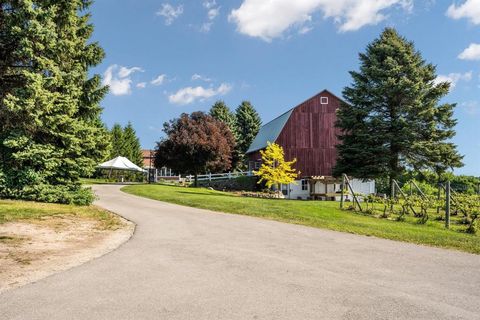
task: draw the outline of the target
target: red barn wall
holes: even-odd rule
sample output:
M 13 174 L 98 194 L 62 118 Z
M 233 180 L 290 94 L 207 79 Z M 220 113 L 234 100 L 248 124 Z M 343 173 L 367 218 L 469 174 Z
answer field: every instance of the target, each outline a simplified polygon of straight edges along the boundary
M 335 96 L 327 91 L 323 92 L 304 102 L 295 108 L 285 126 L 277 139 L 276 143 L 282 146 L 285 152 L 285 158 L 289 161 L 296 158 L 297 162 L 295 166 L 301 173 L 301 177 L 320 175 L 331 176 L 336 160 L 336 146 L 339 142 L 337 135 L 340 131 L 335 127 L 336 117 L 336 111 L 340 106 L 340 100 Z M 328 104 L 321 104 L 321 97 L 328 97 Z

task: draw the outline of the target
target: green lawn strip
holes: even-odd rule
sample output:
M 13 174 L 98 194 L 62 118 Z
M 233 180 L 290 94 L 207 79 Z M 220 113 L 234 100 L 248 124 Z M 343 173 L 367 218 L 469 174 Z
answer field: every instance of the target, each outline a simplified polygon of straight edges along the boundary
M 452 230 L 443 229 L 443 222 L 430 220 L 424 225 L 417 224 L 417 219 L 408 215 L 405 222 L 394 221 L 394 217 L 387 219 L 380 219 L 371 216 L 339 209 L 339 202 L 307 201 L 262 199 L 241 197 L 234 194 L 199 188 L 189 188 L 160 185 L 134 185 L 121 188 L 124 192 L 152 199 L 193 207 L 222 212 L 253 216 L 297 224 L 351 233 L 433 246 L 456 249 L 473 253 L 480 254 L 480 236 L 467 234 L 459 231 L 465 226 L 452 226 Z
M 117 182 L 113 179 L 97 178 L 82 178 L 81 177 L 80 182 L 82 185 L 88 185 L 105 184 L 109 184 Z
M 106 230 L 108 229 L 113 230 L 118 229 L 122 224 L 121 220 L 117 216 L 112 213 L 94 206 L 80 206 L 42 203 L 25 201 L 0 200 L 0 224 L 22 220 L 36 220 L 51 216 L 74 216 L 97 220 L 100 224 L 99 227 Z

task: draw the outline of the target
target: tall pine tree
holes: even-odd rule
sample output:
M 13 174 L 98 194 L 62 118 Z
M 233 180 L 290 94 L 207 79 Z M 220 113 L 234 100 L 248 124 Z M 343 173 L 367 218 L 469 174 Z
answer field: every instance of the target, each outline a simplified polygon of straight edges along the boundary
M 139 139 L 136 134 L 136 132 L 133 127 L 130 121 L 124 129 L 123 134 L 124 145 L 126 152 L 125 156 L 138 166 L 143 167 L 143 158 L 142 151 Z
M 226 124 L 230 130 L 234 138 L 232 148 L 232 167 L 236 169 L 242 159 L 242 155 L 237 147 L 237 142 L 239 139 L 239 135 L 236 123 L 236 119 L 235 115 L 224 102 L 220 100 L 214 103 L 210 110 L 209 114 L 214 118 Z
M 142 151 L 139 139 L 136 134 L 136 132 L 130 121 L 123 129 L 120 124 L 116 123 L 110 131 L 112 146 L 110 154 L 110 158 L 114 158 L 120 156 L 127 158 L 137 165 L 141 167 L 143 166 L 143 158 Z
M 262 123 L 260 117 L 249 101 L 243 101 L 237 108 L 235 112 L 236 125 L 238 137 L 237 142 L 237 153 L 243 158 L 243 157 L 251 144 L 258 133 Z
M 100 119 L 101 110 L 99 103 L 109 89 L 102 87 L 99 75 L 88 77 L 89 68 L 100 63 L 105 54 L 98 44 L 89 42 L 93 28 L 86 13 L 92 1 L 82 0 L 32 0 L 28 1 L 1 1 L 0 6 L 0 43 L 8 48 L 0 54 L 0 100 L 0 196 L 66 203 L 89 203 L 93 198 L 89 191 L 80 187 L 79 177 L 91 174 L 98 163 L 106 157 L 110 142 L 106 129 Z
M 114 158 L 120 156 L 126 156 L 125 148 L 124 146 L 123 129 L 121 125 L 117 123 L 115 123 L 110 131 L 111 139 L 111 147 L 110 158 Z
M 360 178 L 372 178 L 387 177 L 391 181 L 399 177 L 407 167 L 419 170 L 427 168 L 440 172 L 449 168 L 462 166 L 461 158 L 454 144 L 449 141 L 455 134 L 454 127 L 457 121 L 452 118 L 455 104 L 440 104 L 440 100 L 449 92 L 450 83 L 435 83 L 436 71 L 434 65 L 426 63 L 413 44 L 402 37 L 393 28 L 386 28 L 380 37 L 367 46 L 366 53 L 360 54 L 360 72 L 350 71 L 353 81 L 351 86 L 344 89 L 343 94 L 346 101 L 339 110 L 337 126 L 341 129 L 340 142 L 338 146 L 338 160 L 334 171 L 337 176 L 344 173 Z

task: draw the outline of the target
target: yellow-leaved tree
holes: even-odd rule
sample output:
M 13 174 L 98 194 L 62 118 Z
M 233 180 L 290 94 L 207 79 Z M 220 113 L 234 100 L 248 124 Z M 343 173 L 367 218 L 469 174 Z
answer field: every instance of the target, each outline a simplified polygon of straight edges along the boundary
M 268 143 L 267 149 L 260 151 L 262 158 L 262 164 L 258 171 L 254 171 L 255 175 L 260 177 L 259 183 L 265 182 L 266 186 L 270 189 L 275 184 L 281 191 L 281 184 L 288 184 L 294 182 L 300 173 L 295 170 L 292 166 L 297 162 L 296 158 L 292 161 L 285 161 L 283 148 L 279 145 L 275 143 Z

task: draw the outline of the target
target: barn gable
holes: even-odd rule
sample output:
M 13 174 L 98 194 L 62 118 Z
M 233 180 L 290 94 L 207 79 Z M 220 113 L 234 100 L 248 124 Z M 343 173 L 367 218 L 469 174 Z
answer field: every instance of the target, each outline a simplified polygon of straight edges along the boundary
M 289 161 L 295 158 L 297 159 L 296 169 L 300 171 L 302 177 L 315 176 L 331 176 L 336 159 L 336 146 L 339 142 L 337 135 L 340 131 L 335 127 L 336 117 L 336 111 L 340 106 L 341 100 L 329 91 L 325 90 L 302 103 L 281 116 L 268 123 L 261 129 L 254 142 L 247 153 L 251 162 L 258 162 L 260 158 L 258 151 L 266 147 L 266 141 L 274 142 L 282 146 L 285 152 L 285 158 Z

